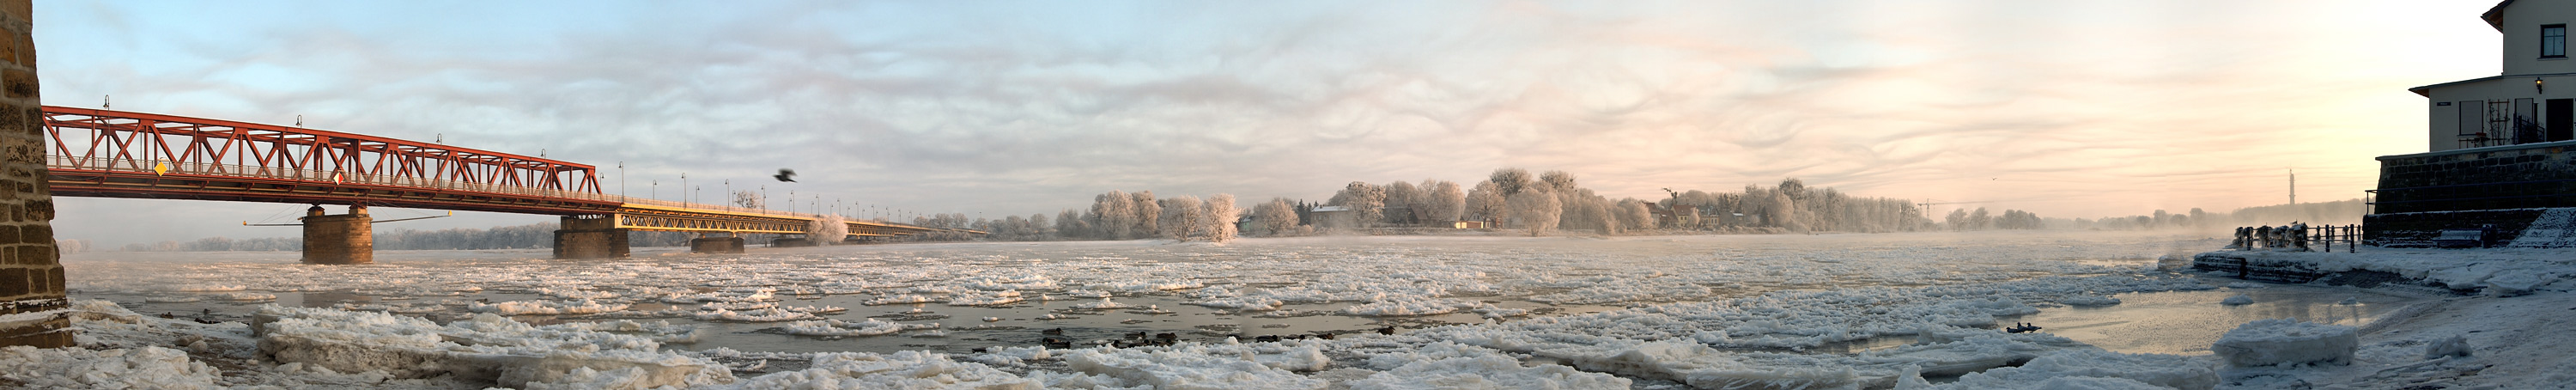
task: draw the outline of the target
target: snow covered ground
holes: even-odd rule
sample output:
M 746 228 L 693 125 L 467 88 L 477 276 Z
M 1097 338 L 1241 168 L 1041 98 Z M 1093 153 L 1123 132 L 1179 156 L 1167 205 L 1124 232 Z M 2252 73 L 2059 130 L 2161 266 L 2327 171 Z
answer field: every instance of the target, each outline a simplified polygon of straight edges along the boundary
M 78 308 L 81 350 L 0 350 L 0 383 L 88 388 L 284 387 L 519 388 L 773 388 L 793 384 L 848 388 L 1654 388 L 2154 388 L 2404 387 L 2422 383 L 2519 388 L 2568 382 L 2566 317 L 2576 304 L 2558 281 L 2576 272 L 2544 274 L 2520 296 L 2373 296 L 2342 321 L 2328 303 L 2281 305 L 2267 290 L 2172 270 L 2185 255 L 2223 242 L 2136 234 L 2070 233 L 1586 238 L 1446 237 L 1255 239 L 1225 245 L 1128 242 L 932 244 L 785 249 L 730 256 L 664 255 L 601 261 L 529 260 L 498 254 L 388 261 L 366 266 L 306 266 L 279 259 L 120 259 L 112 252 L 66 258 L 74 290 Z M 2269 313 L 2352 328 L 2357 344 L 2348 364 L 2237 367 L 2208 352 L 2124 353 L 2049 333 L 2005 334 L 1998 328 L 2037 317 L 2118 313 L 2122 306 L 2175 301 L 2204 310 Z M 1137 332 L 1186 334 L 1173 346 L 1093 347 Z M 444 371 L 366 368 L 383 359 L 437 363 Z M 2165 335 L 2169 342 L 2210 346 L 2219 333 Z M 2222 306 L 2219 298 L 2241 293 L 2257 298 L 2250 306 Z M 274 302 L 228 299 L 225 294 L 275 294 Z M 352 359 L 344 351 L 416 351 Z M 1050 336 L 1075 343 L 1070 350 L 1039 345 Z M 1292 335 L 1272 343 L 1229 336 Z M 259 335 L 248 324 L 251 311 L 264 313 Z M 2121 346 L 2117 334 L 2080 336 Z M 201 325 L 192 316 L 235 321 Z M 2277 291 L 2350 288 L 2286 286 Z M 1292 337 L 1333 332 L 1333 339 Z

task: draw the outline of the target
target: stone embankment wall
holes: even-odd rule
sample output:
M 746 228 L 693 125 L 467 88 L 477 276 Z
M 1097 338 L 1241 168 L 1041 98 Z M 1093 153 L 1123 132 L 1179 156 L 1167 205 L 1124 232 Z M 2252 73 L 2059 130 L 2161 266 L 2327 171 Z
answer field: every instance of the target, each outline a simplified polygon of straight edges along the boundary
M 2373 213 L 2410 213 L 2448 211 L 2576 207 L 2576 143 L 2563 142 L 2379 157 L 2382 166 L 2375 196 Z
M 36 67 L 36 52 L 32 39 L 32 4 L 30 0 L 0 0 L 0 42 L 0 151 L 5 151 L 5 159 L 0 159 L 0 346 L 30 345 L 41 347 L 60 347 L 72 344 L 72 335 L 64 330 L 69 321 L 58 315 L 48 315 L 65 306 L 64 271 L 60 265 L 50 222 L 56 212 L 45 182 L 43 129 Z
M 2380 157 L 2380 175 L 2372 202 L 2372 214 L 2365 217 L 2365 243 L 2384 246 L 2424 246 L 2442 230 L 2490 228 L 2499 241 L 2513 240 L 2547 208 L 2576 207 L 2576 142 L 2555 142 Z
M 2386 247 L 2427 247 L 2432 245 L 2431 240 L 2447 229 L 2489 229 L 2492 241 L 2509 242 L 2517 238 L 2549 209 L 2518 209 L 2369 214 L 2364 217 L 2364 244 Z

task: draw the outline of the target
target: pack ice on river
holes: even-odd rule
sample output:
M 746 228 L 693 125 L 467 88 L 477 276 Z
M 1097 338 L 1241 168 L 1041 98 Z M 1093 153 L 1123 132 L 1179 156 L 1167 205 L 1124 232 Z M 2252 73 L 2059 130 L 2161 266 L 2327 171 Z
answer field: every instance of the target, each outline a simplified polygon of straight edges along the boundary
M 2210 343 L 2239 324 L 2268 317 L 2357 327 L 2390 310 L 2437 296 L 2355 288 L 2249 283 L 2190 274 L 2180 259 L 2195 249 L 2224 244 L 2208 238 L 2135 233 L 2043 232 L 1615 237 L 1324 237 L 1249 239 L 1223 244 L 1156 241 L 920 244 L 767 249 L 741 256 L 642 251 L 628 260 L 548 260 L 538 251 L 390 251 L 371 266 L 298 265 L 292 253 L 85 253 L 67 257 L 74 298 L 84 300 L 83 342 L 130 343 L 140 351 L 115 357 L 56 356 L 71 363 L 124 359 L 134 372 L 156 372 L 171 383 L 545 388 L 640 387 L 767 388 L 790 383 L 904 383 L 931 387 L 1128 388 L 1408 388 L 1535 388 L 1794 388 L 1983 387 L 2003 379 L 2099 377 L 2178 388 L 2211 388 Z M 278 364 L 267 360 L 325 355 L 326 361 Z M 2001 329 L 2020 323 L 2039 325 L 2039 332 L 2007 333 Z M 536 359 L 576 370 L 538 373 Z M 270 333 L 254 337 L 245 323 L 271 323 Z M 2256 304 L 2220 305 L 2242 295 Z

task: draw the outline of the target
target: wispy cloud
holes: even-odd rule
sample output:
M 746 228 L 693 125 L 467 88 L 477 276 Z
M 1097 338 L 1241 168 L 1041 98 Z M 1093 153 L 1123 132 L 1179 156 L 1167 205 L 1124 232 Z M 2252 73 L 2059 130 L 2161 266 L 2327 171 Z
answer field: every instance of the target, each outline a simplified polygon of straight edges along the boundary
M 813 180 L 779 188 L 913 210 L 1028 214 L 1075 206 L 1108 189 L 1322 198 L 1348 180 L 1476 179 L 1499 166 L 1573 170 L 1607 195 L 1653 197 L 1664 187 L 1722 190 L 1793 176 L 1863 195 L 2028 201 L 2000 206 L 2071 216 L 2144 213 L 2156 207 L 2244 207 L 2278 199 L 2270 172 L 2298 166 L 2319 198 L 2353 196 L 2371 184 L 2372 156 L 2421 151 L 2421 101 L 2402 88 L 2492 73 L 2493 32 L 2473 18 L 2486 5 L 2403 2 L 1774 2 L 1734 2 L 958 3 L 547 3 L 394 4 L 331 2 L 225 3 L 46 2 L 37 11 L 45 95 L 52 104 L 90 106 L 97 95 L 115 94 L 119 109 L 266 122 L 303 116 L 316 127 L 530 153 L 608 166 L 625 161 L 633 188 L 688 172 L 694 185 L 729 178 L 746 188 L 777 167 L 795 167 Z

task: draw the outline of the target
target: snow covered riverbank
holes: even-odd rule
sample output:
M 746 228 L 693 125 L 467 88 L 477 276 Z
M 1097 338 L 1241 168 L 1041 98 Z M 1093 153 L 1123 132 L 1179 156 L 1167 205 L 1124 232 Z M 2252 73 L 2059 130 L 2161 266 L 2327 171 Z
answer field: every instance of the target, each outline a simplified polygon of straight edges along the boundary
M 2047 332 L 2008 334 L 2000 325 L 2053 314 L 2186 297 L 2220 309 L 2215 295 L 2238 290 L 2157 260 L 2179 248 L 2162 237 L 2083 235 L 1871 235 L 1840 239 L 1804 237 L 1618 239 L 1427 238 L 1253 242 L 1226 246 L 1102 244 L 975 244 L 812 249 L 730 258 L 687 256 L 616 261 L 483 261 L 342 267 L 226 263 L 150 265 L 178 269 L 174 276 L 114 273 L 116 262 L 72 262 L 81 297 L 185 296 L 154 285 L 223 285 L 222 292 L 371 290 L 384 306 L 430 307 L 437 322 L 373 312 L 291 307 L 343 305 L 280 297 L 287 306 L 194 302 L 365 326 L 340 327 L 272 320 L 257 338 L 246 321 L 209 324 L 134 314 L 103 300 L 81 303 L 81 350 L 0 350 L 0 382 L 114 389 L 105 378 L 152 378 L 211 387 L 590 388 L 659 384 L 698 388 L 773 388 L 791 384 L 917 385 L 934 388 L 1353 388 L 1921 388 L 2033 388 L 2077 383 L 2185 388 L 2277 388 L 2294 384 L 2464 383 L 2514 385 L 2541 382 L 2570 363 L 2547 352 L 2548 334 L 2472 328 L 2471 318 L 2559 305 L 2576 310 L 2568 293 L 2545 288 L 2517 297 L 2462 297 L 2386 311 L 2357 330 L 2359 350 L 2349 366 L 2231 367 L 2209 353 L 2131 354 L 2108 351 Z M 1273 342 L 1228 341 L 1222 331 L 1204 331 L 1171 347 L 1093 348 L 1087 343 L 1191 317 L 1175 310 L 1228 310 L 1209 317 L 1261 319 L 1278 311 L 1144 303 L 1157 300 L 1338 303 L 1296 311 L 1294 319 L 1396 320 L 1372 312 L 1453 309 L 1453 324 Z M 1000 307 L 918 304 L 814 314 L 827 320 L 756 324 L 691 320 L 695 311 L 763 309 L 800 295 L 967 297 L 962 303 L 990 305 L 1002 290 L 1026 299 Z M 503 316 L 419 300 L 512 289 L 606 311 L 601 314 Z M 1145 320 L 1073 329 L 1074 350 L 1038 347 L 1038 329 L 1067 320 L 983 316 L 977 309 L 1011 314 L 1009 305 L 1097 306 L 1110 296 L 1122 307 L 1083 309 L 1093 320 Z M 395 350 L 448 368 L 435 372 L 294 361 L 298 351 Z M 1550 305 L 1517 300 L 1609 303 L 1624 306 L 1586 312 L 1522 313 L 1482 321 L 1491 306 Z M 994 345 L 981 351 L 867 349 L 869 340 L 934 344 L 969 338 Z M 761 337 L 871 352 L 839 353 L 752 348 Z M 2465 339 L 2469 356 L 2422 360 L 2426 344 Z M 656 304 L 682 297 L 717 309 Z M 2520 314 L 2538 327 L 2555 313 Z

